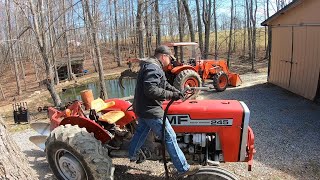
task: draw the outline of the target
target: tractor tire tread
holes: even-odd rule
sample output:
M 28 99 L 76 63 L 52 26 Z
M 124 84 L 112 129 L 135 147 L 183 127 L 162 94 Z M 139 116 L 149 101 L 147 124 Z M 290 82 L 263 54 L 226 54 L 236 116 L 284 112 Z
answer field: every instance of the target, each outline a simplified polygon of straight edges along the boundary
M 223 71 L 221 71 L 219 72 L 213 76 L 213 85 L 217 92 L 220 92 L 225 91 L 228 85 L 228 81 L 229 81 L 227 74 Z M 219 84 L 219 79 L 223 76 L 225 76 L 227 80 L 227 84 L 223 87 L 220 87 Z
M 198 81 L 200 87 L 202 85 L 202 81 L 199 74 L 196 72 L 190 69 L 187 69 L 182 71 L 175 77 L 174 81 L 173 86 L 179 90 L 182 91 L 184 89 L 183 85 L 188 78 L 191 77 L 195 77 Z M 193 96 L 190 98 L 195 99 L 197 97 L 200 91 L 201 90 L 197 90 Z
M 56 172 L 52 166 L 54 166 L 54 161 L 52 165 L 52 160 L 49 159 L 50 154 L 47 154 L 47 149 L 54 145 L 56 142 L 63 143 L 72 148 L 77 154 L 81 155 L 86 165 L 90 171 L 90 179 L 98 180 L 99 179 L 113 180 L 114 172 L 114 167 L 112 163 L 112 159 L 108 155 L 108 150 L 102 146 L 101 142 L 94 137 L 93 133 L 89 133 L 85 128 L 81 128 L 77 125 L 73 126 L 69 124 L 63 126 L 63 125 L 56 128 L 52 131 L 46 142 L 46 149 L 47 159 L 51 168 L 53 172 Z

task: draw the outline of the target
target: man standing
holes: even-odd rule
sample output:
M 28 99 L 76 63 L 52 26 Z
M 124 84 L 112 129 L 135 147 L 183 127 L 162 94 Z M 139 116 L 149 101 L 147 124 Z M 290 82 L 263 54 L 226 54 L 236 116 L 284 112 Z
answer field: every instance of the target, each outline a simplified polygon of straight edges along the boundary
M 130 161 L 137 161 L 137 153 L 145 142 L 148 135 L 151 129 L 158 137 L 162 137 L 162 127 L 164 111 L 162 108 L 162 104 L 163 100 L 168 99 L 179 100 L 182 96 L 181 92 L 167 82 L 164 71 L 170 63 L 172 58 L 175 59 L 171 54 L 170 48 L 166 46 L 160 46 L 155 49 L 154 57 L 148 58 L 140 64 L 140 70 L 137 79 L 133 105 L 133 109 L 138 118 L 138 125 L 129 147 L 129 157 Z M 166 120 L 165 137 L 165 141 L 167 149 L 173 164 L 177 170 L 179 174 L 183 176 L 187 175 L 191 175 L 195 173 L 199 170 L 199 166 L 189 166 L 183 153 L 179 147 L 176 139 L 176 135 L 169 122 Z

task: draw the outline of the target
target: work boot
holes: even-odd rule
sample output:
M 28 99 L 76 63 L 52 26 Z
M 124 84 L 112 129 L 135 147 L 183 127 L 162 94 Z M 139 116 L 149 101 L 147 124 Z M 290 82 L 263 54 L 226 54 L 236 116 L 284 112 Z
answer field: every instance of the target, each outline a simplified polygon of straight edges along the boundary
M 189 170 L 183 173 L 178 173 L 178 176 L 181 177 L 191 176 L 195 174 L 200 170 L 201 166 L 202 165 L 190 165 L 190 168 L 188 169 Z
M 137 156 L 136 154 L 137 158 L 130 159 L 130 162 L 136 162 L 136 164 L 139 164 L 144 162 L 144 160 L 145 162 L 147 158 L 144 152 L 140 149 L 137 154 Z

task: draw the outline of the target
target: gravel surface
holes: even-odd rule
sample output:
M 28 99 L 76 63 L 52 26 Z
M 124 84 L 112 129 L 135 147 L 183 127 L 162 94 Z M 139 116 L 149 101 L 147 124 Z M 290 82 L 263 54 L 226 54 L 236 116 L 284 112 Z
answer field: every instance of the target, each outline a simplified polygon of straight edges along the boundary
M 320 150 L 319 146 L 320 142 L 320 106 L 312 102 L 280 88 L 276 86 L 266 83 L 266 73 L 249 73 L 241 76 L 243 83 L 240 87 L 234 88 L 229 88 L 223 92 L 217 93 L 213 91 L 201 93 L 199 99 L 235 99 L 243 101 L 247 104 L 251 112 L 250 125 L 255 133 L 255 145 L 256 151 L 252 171 L 248 172 L 246 163 L 225 163 L 220 165 L 235 174 L 241 179 L 320 179 Z M 141 164 L 129 163 L 127 159 L 121 158 L 115 158 L 113 161 L 116 167 L 115 175 L 116 179 L 163 179 L 160 174 L 164 171 L 161 163 L 150 161 Z M 33 131 L 29 129 L 12 135 L 28 158 L 31 166 L 35 169 L 38 174 L 39 179 L 54 179 L 43 152 L 28 140 L 29 137 L 37 134 Z

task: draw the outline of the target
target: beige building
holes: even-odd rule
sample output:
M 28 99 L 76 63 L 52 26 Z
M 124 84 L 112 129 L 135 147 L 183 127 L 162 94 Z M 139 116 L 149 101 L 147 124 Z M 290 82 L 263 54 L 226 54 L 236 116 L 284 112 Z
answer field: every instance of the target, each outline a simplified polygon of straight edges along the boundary
M 260 24 L 264 26 L 268 26 L 271 43 L 268 77 L 268 81 L 292 92 L 311 100 L 314 100 L 320 96 L 320 0 L 294 0 L 294 1 L 272 16 Z

